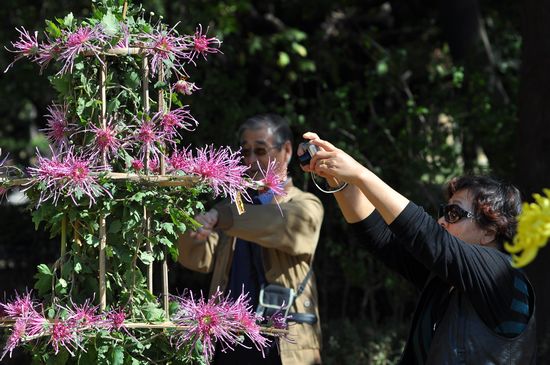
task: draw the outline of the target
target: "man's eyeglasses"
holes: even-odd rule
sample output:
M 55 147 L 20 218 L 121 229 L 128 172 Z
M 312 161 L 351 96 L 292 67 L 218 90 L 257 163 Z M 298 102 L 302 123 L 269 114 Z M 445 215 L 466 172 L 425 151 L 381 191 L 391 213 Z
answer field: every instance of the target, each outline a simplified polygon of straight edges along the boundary
M 255 156 L 260 157 L 267 155 L 271 150 L 280 148 L 280 146 L 272 146 L 270 147 L 257 147 L 252 149 L 246 148 L 242 148 L 241 150 L 241 154 L 242 156 L 247 158 L 251 156 L 253 152 Z
M 438 217 L 444 217 L 445 221 L 450 224 L 455 223 L 459 221 L 464 218 L 474 218 L 474 214 L 465 210 L 456 204 L 450 204 L 446 205 L 441 203 L 439 210 Z

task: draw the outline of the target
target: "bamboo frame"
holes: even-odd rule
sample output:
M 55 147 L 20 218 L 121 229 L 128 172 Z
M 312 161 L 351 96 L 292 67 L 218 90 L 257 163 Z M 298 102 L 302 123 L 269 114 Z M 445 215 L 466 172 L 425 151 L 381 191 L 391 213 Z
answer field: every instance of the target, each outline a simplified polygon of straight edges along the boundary
M 170 321 L 166 321 L 164 322 L 154 322 L 150 323 L 142 322 L 124 322 L 123 327 L 130 329 L 160 329 L 167 330 L 171 329 L 176 330 L 181 330 L 186 331 L 194 326 L 182 326 Z M 285 329 L 281 329 L 266 327 L 261 327 L 260 332 L 264 334 L 280 335 L 284 335 L 289 334 L 289 330 Z M 0 319 L 0 328 L 10 328 L 15 324 L 15 320 L 5 319 Z M 54 323 L 51 320 L 50 323 Z
M 101 214 L 99 218 L 99 298 L 100 308 L 102 311 L 106 309 L 106 243 L 106 222 L 105 215 Z M 106 128 L 107 118 L 107 95 L 106 91 L 107 87 L 107 60 L 102 56 L 101 63 L 100 77 L 101 99 L 102 104 L 101 109 L 101 123 L 103 128 Z M 102 155 L 103 164 L 106 165 L 107 161 L 105 153 Z

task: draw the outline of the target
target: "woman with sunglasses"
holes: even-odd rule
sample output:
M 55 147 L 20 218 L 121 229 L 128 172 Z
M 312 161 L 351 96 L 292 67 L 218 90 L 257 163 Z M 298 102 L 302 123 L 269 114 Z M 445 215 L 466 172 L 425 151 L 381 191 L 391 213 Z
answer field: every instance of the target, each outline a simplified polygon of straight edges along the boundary
M 516 216 L 520 213 L 521 203 L 519 191 L 515 187 L 484 176 L 466 176 L 453 179 L 448 185 L 449 202 L 442 207 L 439 219 L 433 218 L 347 154 L 313 133 L 305 133 L 304 138 L 320 148 L 305 169 L 324 177 L 334 186 L 347 182 L 347 188 L 334 194 L 342 212 L 351 229 L 377 258 L 390 268 L 401 274 L 421 291 L 409 336 L 400 364 L 531 364 L 535 362 L 536 348 L 534 292 L 524 273 L 512 267 L 510 257 L 503 249 L 503 243 L 512 240 L 516 227 Z M 299 148 L 298 156 L 304 152 Z

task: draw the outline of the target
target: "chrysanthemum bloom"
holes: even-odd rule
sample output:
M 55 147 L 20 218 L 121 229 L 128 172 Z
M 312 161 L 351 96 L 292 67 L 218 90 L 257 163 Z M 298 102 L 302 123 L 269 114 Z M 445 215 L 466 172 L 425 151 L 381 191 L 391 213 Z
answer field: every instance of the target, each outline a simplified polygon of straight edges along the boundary
M 173 140 L 174 136 L 179 136 L 178 129 L 183 129 L 189 131 L 194 131 L 198 123 L 190 113 L 187 106 L 175 109 L 168 112 L 167 113 L 159 112 L 154 115 L 152 119 L 152 123 L 159 123 L 164 134 L 162 138 L 166 140 Z
M 194 162 L 193 173 L 200 175 L 211 187 L 215 196 L 229 196 L 234 203 L 239 192 L 248 197 L 246 192 L 247 184 L 243 178 L 243 176 L 248 167 L 241 164 L 241 159 L 240 152 L 234 152 L 228 147 L 222 147 L 216 151 L 212 144 L 196 151 L 197 153 Z
M 184 77 L 185 73 L 183 66 L 189 58 L 192 44 L 188 36 L 181 37 L 176 34 L 173 28 L 169 30 L 164 30 L 154 29 L 153 34 L 149 34 L 142 36 L 145 40 L 149 49 L 148 53 L 151 55 L 150 68 L 151 66 L 151 74 L 155 75 L 163 62 L 167 65 L 179 75 Z
M 185 80 L 187 79 L 182 79 L 173 84 L 172 86 L 172 90 L 179 93 L 186 95 L 191 95 L 196 91 L 201 89 L 194 84 L 196 83 L 192 83 Z
M 139 172 L 140 171 L 144 169 L 144 164 L 141 160 L 135 159 L 133 161 L 132 159 L 131 165 L 134 170 Z
M 90 156 L 96 157 L 100 157 L 104 155 L 108 158 L 116 156 L 121 148 L 125 145 L 123 140 L 118 137 L 118 131 L 112 117 L 111 117 L 104 127 L 92 125 L 87 131 L 93 134 L 94 138 L 94 142 L 89 147 Z
M 40 66 L 40 73 L 42 73 L 44 69 L 48 66 L 51 61 L 59 58 L 62 51 L 62 44 L 60 40 L 56 40 L 52 41 L 48 40 L 49 41 L 43 42 L 39 45 L 39 50 L 36 56 L 36 61 Z
M 52 159 L 44 158 L 37 152 L 38 162 L 38 166 L 28 168 L 29 175 L 34 178 L 30 185 L 31 186 L 39 185 L 41 191 L 38 205 L 51 198 L 55 206 L 60 197 L 70 197 L 75 204 L 80 197 L 84 195 L 88 197 L 90 201 L 90 206 L 95 202 L 95 198 L 104 195 L 111 197 L 110 192 L 98 184 L 95 173 L 106 171 L 108 167 L 102 166 L 94 166 L 93 162 L 88 158 L 75 155 L 72 149 L 57 153 L 52 151 Z
M 267 166 L 266 171 L 263 171 L 259 163 L 258 164 L 259 169 L 263 175 L 265 177 L 258 182 L 260 188 L 272 190 L 276 196 L 285 196 L 286 194 L 284 187 L 284 181 L 282 181 L 281 176 L 277 173 L 278 167 L 278 162 L 275 160 L 270 160 Z
M 143 121 L 138 127 L 135 131 L 132 140 L 136 142 L 140 146 L 139 153 L 139 158 L 144 160 L 146 155 L 149 154 L 156 156 L 160 154 L 160 151 L 156 143 L 162 141 L 163 132 L 159 131 L 154 122 L 155 121 Z M 169 143 L 174 141 L 168 140 Z
M 261 351 L 264 355 L 264 349 L 268 347 L 270 343 L 269 339 L 261 334 L 261 328 L 258 324 L 262 320 L 261 316 L 255 314 L 254 309 L 250 303 L 250 299 L 244 290 L 234 303 L 227 303 L 228 305 L 225 309 L 228 317 L 232 319 L 234 323 L 232 327 L 237 335 L 244 335 L 248 337 L 254 345 L 258 351 Z
M 106 314 L 106 317 L 104 326 L 107 330 L 112 331 L 117 330 L 117 331 L 123 328 L 124 328 L 124 322 L 126 318 L 126 316 L 123 310 L 112 310 Z
M 546 245 L 550 237 L 550 189 L 544 189 L 545 197 L 539 194 L 533 194 L 535 202 L 531 203 L 524 203 L 522 207 L 522 213 L 519 215 L 517 232 L 512 244 L 505 243 L 506 250 L 512 254 L 514 267 L 522 267 L 530 263 L 536 257 L 538 250 Z
M 208 362 L 211 360 L 215 351 L 216 343 L 218 343 L 222 350 L 233 349 L 234 346 L 239 343 L 239 337 L 232 328 L 233 322 L 229 319 L 225 310 L 229 305 L 225 302 L 229 299 L 223 297 L 223 295 L 219 290 L 206 301 L 203 296 L 197 301 L 194 300 L 192 292 L 189 297 L 179 297 L 180 310 L 173 316 L 173 322 L 179 325 L 190 327 L 185 331 L 179 331 L 174 333 L 172 337 L 173 343 L 177 349 L 184 345 L 191 344 L 190 348 L 194 348 L 197 342 L 200 342 L 202 346 L 204 359 Z
M 48 343 L 52 345 L 55 354 L 57 355 L 60 347 L 64 348 L 74 357 L 74 351 L 79 348 L 83 350 L 85 349 L 81 346 L 82 337 L 74 324 L 74 323 L 60 319 L 55 319 L 50 325 L 50 337 Z
M 16 319 L 20 318 L 25 317 L 31 313 L 34 309 L 35 305 L 31 297 L 31 293 L 27 292 L 26 294 L 22 295 L 16 294 L 15 299 L 9 302 L 5 303 L 0 303 L 0 306 L 6 316 L 12 319 Z
M 20 35 L 19 39 L 15 42 L 11 42 L 13 49 L 6 48 L 9 52 L 16 53 L 17 55 L 12 63 L 8 65 L 4 72 L 7 72 L 12 66 L 16 62 L 20 59 L 26 57 L 32 60 L 35 58 L 39 50 L 39 44 L 37 38 L 39 32 L 34 32 L 34 35 L 29 34 L 29 32 L 23 27 L 20 29 L 16 28 Z
M 8 352 L 11 359 L 13 350 L 19 345 L 24 338 L 26 334 L 26 323 L 24 319 L 18 319 L 14 324 L 10 335 L 5 345 L 1 356 L 0 357 L 0 362 L 4 357 Z
M 192 154 L 188 149 L 189 148 L 185 148 L 181 150 L 174 150 L 172 154 L 168 160 L 168 172 L 175 172 L 180 171 L 189 174 L 193 172 L 194 160 Z
M 190 60 L 192 61 L 200 55 L 202 55 L 205 60 L 206 58 L 206 53 L 222 53 L 219 49 L 221 42 L 218 38 L 214 37 L 207 38 L 206 34 L 208 30 L 202 34 L 202 25 L 199 25 L 196 29 L 193 40 L 193 50 L 191 54 Z
M 50 143 L 58 149 L 68 144 L 68 137 L 75 127 L 75 124 L 70 123 L 68 119 L 68 106 L 65 104 L 62 105 L 54 104 L 47 108 L 48 114 L 46 114 L 47 124 L 47 128 L 41 129 L 39 130 L 45 133 Z
M 62 30 L 62 36 L 65 40 L 61 47 L 61 51 L 58 58 L 64 63 L 58 74 L 72 73 L 75 59 L 80 54 L 85 51 L 91 53 L 102 62 L 99 56 L 99 54 L 110 38 L 105 34 L 100 26 L 85 26 L 79 28 L 73 32 Z
M 89 299 L 80 305 L 74 303 L 69 307 L 62 307 L 66 312 L 65 319 L 67 322 L 74 323 L 76 327 L 80 330 L 84 330 L 92 328 L 101 322 L 101 317 L 97 314 L 98 310 L 98 306 L 92 306 Z
M 119 24 L 122 35 L 116 45 L 115 48 L 128 48 L 130 45 L 130 34 L 128 25 L 122 22 L 119 23 Z

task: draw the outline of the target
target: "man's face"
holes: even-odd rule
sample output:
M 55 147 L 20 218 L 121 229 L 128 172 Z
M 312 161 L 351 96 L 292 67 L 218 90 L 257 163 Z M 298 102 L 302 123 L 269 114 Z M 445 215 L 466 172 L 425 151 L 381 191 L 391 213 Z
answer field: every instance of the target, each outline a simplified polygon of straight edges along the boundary
M 248 171 L 249 176 L 257 180 L 263 178 L 263 174 L 259 170 L 258 163 L 265 173 L 270 161 L 276 160 L 278 164 L 277 173 L 284 179 L 287 173 L 287 164 L 292 152 L 292 148 L 290 142 L 286 142 L 282 145 L 276 145 L 274 140 L 272 130 L 268 127 L 264 127 L 259 129 L 248 129 L 243 132 L 240 139 L 241 152 L 244 158 L 244 164 L 251 167 Z

